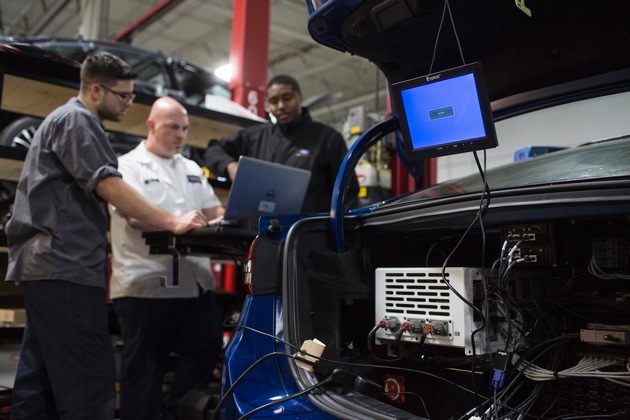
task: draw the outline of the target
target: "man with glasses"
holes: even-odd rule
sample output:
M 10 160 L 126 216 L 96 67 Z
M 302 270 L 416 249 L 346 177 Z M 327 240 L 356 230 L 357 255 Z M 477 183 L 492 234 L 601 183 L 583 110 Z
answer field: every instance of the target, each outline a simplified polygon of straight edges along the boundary
M 29 149 L 18 184 L 12 215 L 5 229 L 9 247 L 9 261 L 6 280 L 20 282 L 24 295 L 27 318 L 12 398 L 11 419 L 112 419 L 115 412 L 115 369 L 113 348 L 109 335 L 106 306 L 107 242 L 107 201 L 128 215 L 160 229 L 182 234 L 193 228 L 206 225 L 207 219 L 200 211 L 194 211 L 175 217 L 149 202 L 123 180 L 117 168 L 117 158 L 108 140 L 102 124 L 104 120 L 121 121 L 132 103 L 135 73 L 128 64 L 116 56 L 105 52 L 92 52 L 86 57 L 81 68 L 81 82 L 79 94 L 51 113 L 41 124 Z
M 135 98 L 136 95 L 134 93 L 124 92 L 119 92 L 109 88 L 108 87 L 101 84 L 99 84 L 100 87 L 105 90 L 115 95 L 124 103 L 128 103 L 132 102 Z

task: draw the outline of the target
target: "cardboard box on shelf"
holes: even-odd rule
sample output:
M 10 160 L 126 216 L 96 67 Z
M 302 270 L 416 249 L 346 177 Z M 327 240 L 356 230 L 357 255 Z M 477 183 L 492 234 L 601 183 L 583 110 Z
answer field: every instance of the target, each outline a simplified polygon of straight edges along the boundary
M 26 322 L 26 314 L 25 309 L 0 309 L 0 327 L 17 327 L 24 326 Z

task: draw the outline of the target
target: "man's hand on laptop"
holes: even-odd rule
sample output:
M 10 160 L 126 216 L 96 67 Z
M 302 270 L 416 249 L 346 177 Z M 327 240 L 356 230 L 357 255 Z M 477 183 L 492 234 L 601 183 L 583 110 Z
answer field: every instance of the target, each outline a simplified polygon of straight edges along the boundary
M 224 216 L 222 215 L 220 216 L 208 221 L 207 224 L 208 225 L 210 226 L 218 224 L 223 220 Z
M 171 222 L 173 226 L 170 230 L 176 234 L 184 234 L 191 230 L 195 228 L 201 227 L 205 225 L 207 220 L 206 216 L 202 213 L 195 210 L 173 218 Z

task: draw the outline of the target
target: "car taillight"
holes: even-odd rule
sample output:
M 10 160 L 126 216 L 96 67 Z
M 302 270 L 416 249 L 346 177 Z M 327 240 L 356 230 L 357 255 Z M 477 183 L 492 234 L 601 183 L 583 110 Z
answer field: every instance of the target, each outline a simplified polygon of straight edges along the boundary
M 254 294 L 252 286 L 252 252 L 255 245 L 259 237 L 260 236 L 256 236 L 252 242 L 249 249 L 246 262 L 243 267 L 244 275 L 244 284 L 246 291 L 250 296 Z

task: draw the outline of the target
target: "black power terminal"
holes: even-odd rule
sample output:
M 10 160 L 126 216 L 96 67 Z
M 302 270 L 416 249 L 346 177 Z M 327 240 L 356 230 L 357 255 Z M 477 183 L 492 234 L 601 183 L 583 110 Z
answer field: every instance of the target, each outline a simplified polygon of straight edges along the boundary
M 493 370 L 492 385 L 494 389 L 498 389 L 502 388 L 505 380 L 505 377 L 510 365 L 511 365 L 512 353 L 503 351 L 498 351 L 495 356 L 493 366 Z
M 282 228 L 279 220 L 277 219 L 271 219 L 268 224 L 266 228 L 266 231 L 268 235 L 281 234 L 282 232 Z

